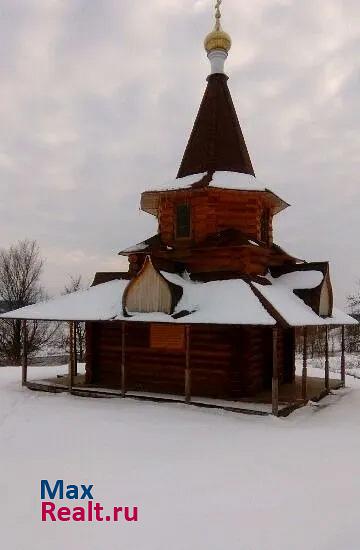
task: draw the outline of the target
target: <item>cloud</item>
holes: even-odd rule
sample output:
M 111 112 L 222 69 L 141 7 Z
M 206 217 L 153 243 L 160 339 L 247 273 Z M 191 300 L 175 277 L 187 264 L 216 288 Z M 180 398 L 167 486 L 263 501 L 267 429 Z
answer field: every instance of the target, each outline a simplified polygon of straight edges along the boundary
M 156 231 L 156 219 L 139 211 L 140 193 L 146 184 L 163 182 L 176 174 L 202 95 L 209 67 L 201 42 L 212 26 L 213 1 L 157 0 L 139 3 L 111 0 L 2 0 L 0 26 L 2 53 L 0 64 L 0 166 L 2 247 L 23 237 L 37 238 L 47 259 L 45 282 L 54 293 L 61 288 L 68 274 L 82 272 L 89 280 L 96 270 L 123 268 L 116 252 Z M 227 64 L 230 86 L 258 177 L 295 206 L 279 216 L 275 226 L 276 241 L 295 254 L 306 259 L 331 259 L 337 301 L 341 304 L 360 276 L 359 233 L 359 119 L 358 96 L 360 74 L 358 21 L 360 14 L 359 2 L 327 0 L 255 0 L 251 3 L 229 0 L 223 5 L 224 25 L 234 40 Z

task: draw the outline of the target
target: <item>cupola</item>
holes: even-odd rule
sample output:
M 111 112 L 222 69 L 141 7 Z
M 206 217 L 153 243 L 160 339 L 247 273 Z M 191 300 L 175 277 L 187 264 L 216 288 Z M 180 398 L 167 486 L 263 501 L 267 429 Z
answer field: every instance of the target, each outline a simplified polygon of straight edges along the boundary
M 211 74 L 220 74 L 224 73 L 224 65 L 228 55 L 228 53 L 231 48 L 232 43 L 230 35 L 223 30 L 221 26 L 221 17 L 220 6 L 223 0 L 217 0 L 215 8 L 216 9 L 215 18 L 215 25 L 213 30 L 205 37 L 204 46 L 211 64 Z

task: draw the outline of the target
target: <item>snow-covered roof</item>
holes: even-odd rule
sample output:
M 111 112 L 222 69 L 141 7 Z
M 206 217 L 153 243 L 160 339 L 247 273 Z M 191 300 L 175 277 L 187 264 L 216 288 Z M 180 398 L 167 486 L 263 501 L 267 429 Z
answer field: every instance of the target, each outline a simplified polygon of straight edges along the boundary
M 186 317 L 186 322 L 201 323 L 232 324 L 251 325 L 275 325 L 274 320 L 265 309 L 256 297 L 251 288 L 245 281 L 239 279 L 205 282 L 207 283 L 194 282 L 175 274 L 162 272 L 163 276 L 172 283 L 183 287 L 183 295 L 176 308 L 175 313 L 186 310 L 194 312 L 191 315 Z
M 235 172 L 223 172 L 219 171 L 214 173 L 212 180 L 209 184 L 209 187 L 217 187 L 225 189 L 252 191 L 267 191 L 266 187 L 258 179 L 251 175 Z M 146 190 L 150 191 L 167 191 L 191 188 L 193 184 L 200 181 L 208 173 L 201 173 L 192 175 L 167 181 L 155 187 L 150 187 Z
M 133 253 L 142 252 L 148 249 L 148 243 L 144 242 L 142 242 L 134 245 L 123 250 L 122 249 L 122 254 Z
M 292 290 L 297 289 L 311 289 L 315 288 L 320 285 L 323 280 L 324 275 L 321 271 L 315 270 L 311 270 L 307 271 L 296 271 L 285 274 L 277 278 L 273 278 L 269 276 L 268 279 L 273 285 L 278 284 Z
M 279 212 L 290 206 L 275 193 L 252 175 L 236 172 L 218 171 L 214 173 L 210 182 L 206 184 L 206 188 L 217 188 L 231 190 L 243 191 L 264 192 L 273 196 L 276 200 L 277 205 L 276 212 Z M 143 194 L 145 196 L 152 193 L 177 191 L 192 188 L 193 184 L 198 183 L 209 174 L 205 173 L 200 173 L 180 178 L 170 180 L 155 187 L 150 184 Z
M 122 295 L 128 283 L 128 280 L 115 280 L 66 295 L 65 295 L 16 310 L 3 315 L 2 317 L 25 319 L 32 320 L 36 319 L 47 320 L 64 320 L 95 321 L 108 320 L 117 316 L 121 310 L 122 306 Z
M 122 298 L 128 280 L 117 280 L 95 286 L 88 290 L 80 291 L 51 300 L 14 311 L 2 316 L 9 318 L 53 320 L 84 320 L 94 321 L 109 320 L 146 321 L 180 323 L 205 323 L 255 325 L 274 325 L 275 321 L 267 312 L 256 297 L 248 284 L 242 280 L 216 281 L 205 283 L 197 283 L 173 274 L 161 272 L 165 278 L 183 288 L 183 295 L 175 310 L 175 314 L 184 310 L 192 312 L 184 318 L 175 319 L 170 315 L 158 313 L 134 314 L 130 317 L 123 317 Z
M 162 271 L 162 275 L 170 282 L 182 287 L 183 293 L 174 313 L 190 312 L 184 316 L 178 318 L 162 313 L 151 313 L 135 314 L 130 317 L 124 317 L 122 303 L 123 294 L 129 280 L 115 280 L 92 287 L 87 290 L 80 291 L 4 314 L 0 317 L 5 318 L 53 320 L 66 321 L 76 320 L 81 321 L 105 321 L 116 320 L 196 324 L 221 324 L 273 326 L 277 322 L 269 313 L 246 281 L 239 279 L 205 282 L 195 282 L 186 277 Z M 313 310 L 294 294 L 293 288 L 313 288 L 321 282 L 323 275 L 317 271 L 287 274 L 276 279 L 270 278 L 271 285 L 253 284 L 256 289 L 290 326 L 358 324 L 353 318 L 335 308 L 333 317 L 324 319 L 315 314 Z
M 357 324 L 352 317 L 334 307 L 332 317 L 324 318 L 319 316 L 294 293 L 294 289 L 309 289 L 316 288 L 323 281 L 323 274 L 319 271 L 299 271 L 297 272 L 289 273 L 277 278 L 268 277 L 271 285 L 254 284 L 255 287 L 268 302 L 290 326 L 308 326 L 331 325 L 350 325 Z

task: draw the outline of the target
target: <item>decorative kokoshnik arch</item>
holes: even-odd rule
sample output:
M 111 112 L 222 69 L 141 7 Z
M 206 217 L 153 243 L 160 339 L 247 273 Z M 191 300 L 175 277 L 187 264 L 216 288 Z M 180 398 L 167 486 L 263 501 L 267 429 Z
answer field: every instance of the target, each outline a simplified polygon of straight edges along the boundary
M 125 316 L 131 316 L 132 313 L 148 313 L 159 312 L 172 315 L 183 294 L 183 288 L 167 280 L 154 266 L 150 256 L 147 256 L 142 268 L 136 276 L 130 281 L 123 294 L 123 311 Z

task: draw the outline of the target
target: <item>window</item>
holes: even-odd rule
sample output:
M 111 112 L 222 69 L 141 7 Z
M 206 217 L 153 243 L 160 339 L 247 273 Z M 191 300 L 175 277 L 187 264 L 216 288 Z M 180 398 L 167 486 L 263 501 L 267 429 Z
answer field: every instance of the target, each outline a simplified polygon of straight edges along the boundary
M 168 350 L 183 350 L 185 346 L 185 327 L 181 325 L 177 326 L 164 324 L 151 324 L 150 329 L 150 347 L 153 348 Z
M 176 238 L 189 238 L 191 231 L 191 216 L 190 212 L 191 212 L 189 204 L 181 204 L 176 206 Z
M 268 245 L 269 245 L 269 239 L 270 219 L 270 211 L 269 209 L 265 209 L 262 213 L 261 220 L 261 228 L 260 240 L 264 242 Z

